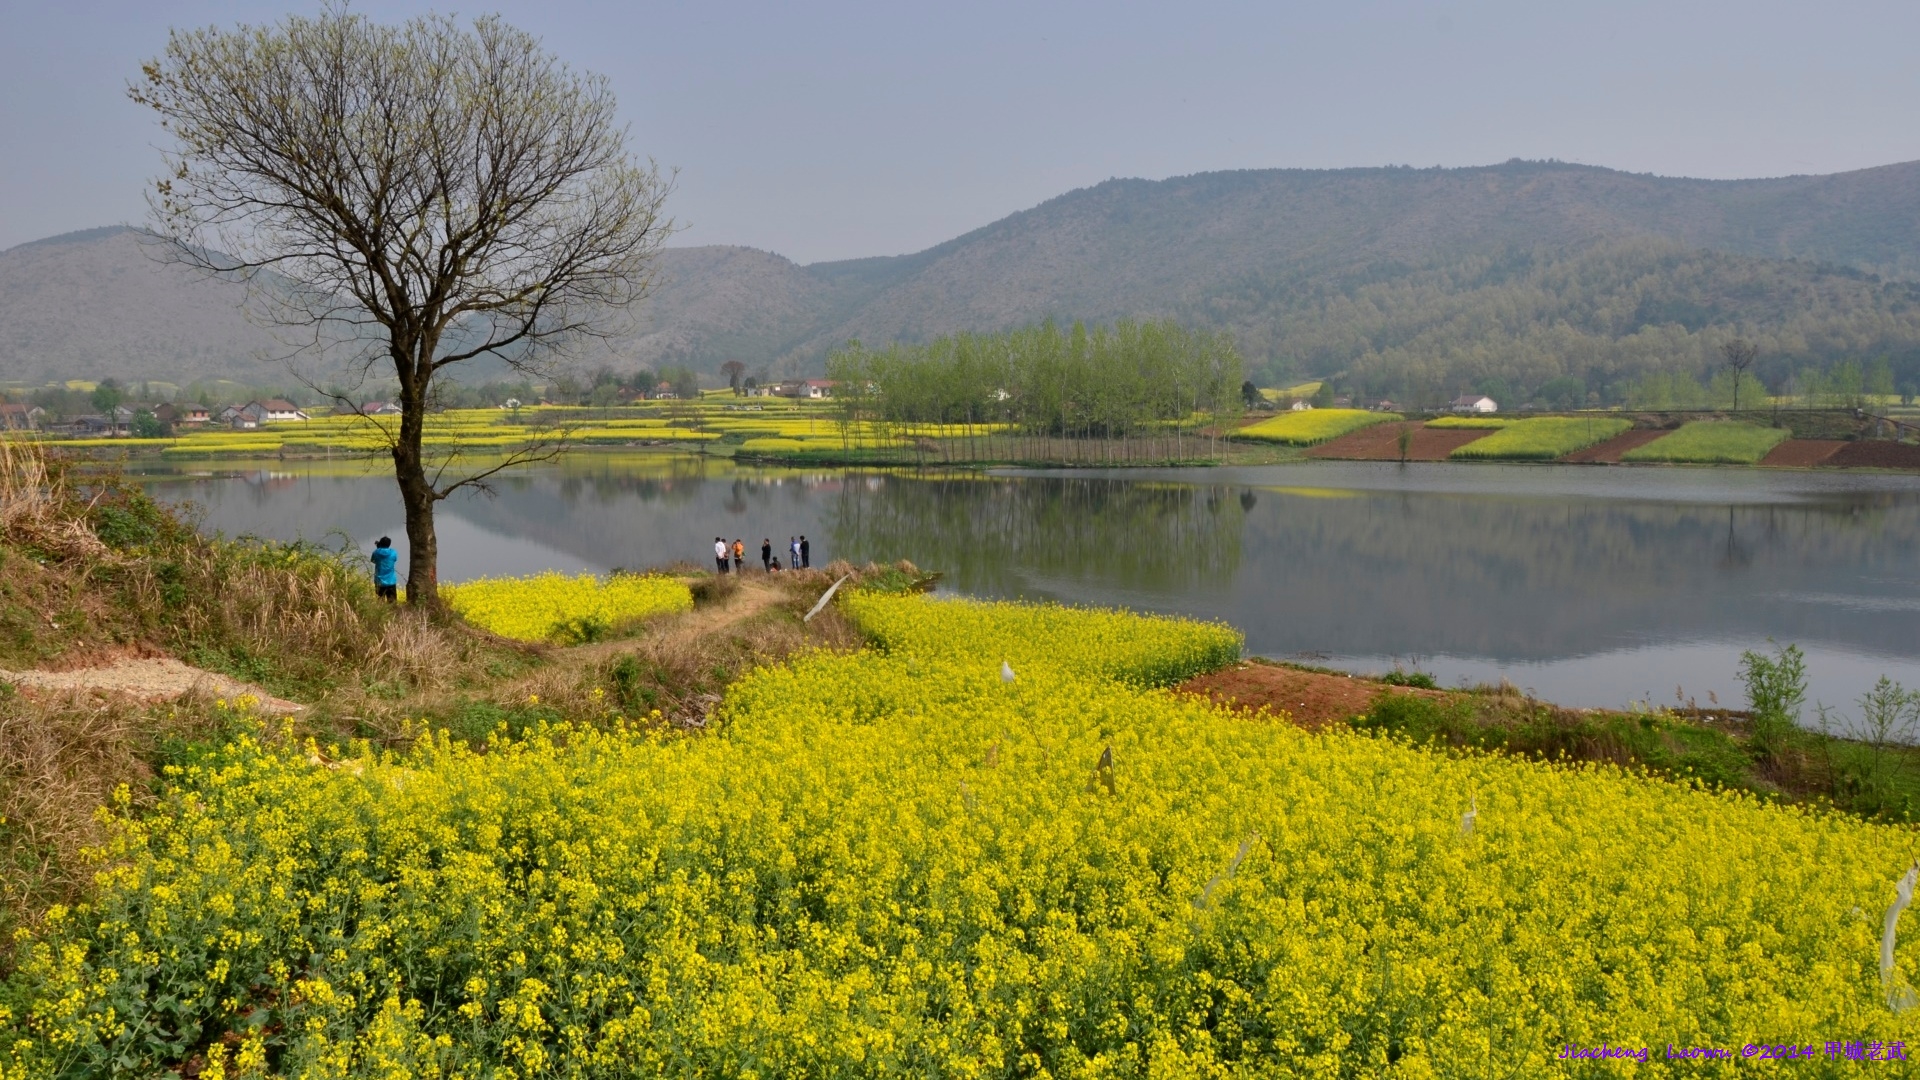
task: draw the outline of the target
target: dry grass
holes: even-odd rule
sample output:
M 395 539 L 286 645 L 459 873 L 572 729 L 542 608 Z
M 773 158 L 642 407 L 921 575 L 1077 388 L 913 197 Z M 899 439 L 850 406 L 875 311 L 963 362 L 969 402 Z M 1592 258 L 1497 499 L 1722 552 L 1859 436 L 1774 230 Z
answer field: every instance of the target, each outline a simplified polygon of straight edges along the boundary
M 111 553 L 89 526 L 84 516 L 71 512 L 76 500 L 68 485 L 65 469 L 50 457 L 45 447 L 36 441 L 0 437 L 0 537 L 12 543 L 62 557 L 102 559 Z
M 219 722 L 211 701 L 187 700 L 152 709 L 126 700 L 78 692 L 56 698 L 35 700 L 0 689 L 0 956 L 14 929 L 53 903 L 70 903 L 81 896 L 91 879 L 92 868 L 82 851 L 101 842 L 103 826 L 98 811 L 123 784 L 138 802 L 148 797 L 156 759 L 165 747 L 212 736 Z

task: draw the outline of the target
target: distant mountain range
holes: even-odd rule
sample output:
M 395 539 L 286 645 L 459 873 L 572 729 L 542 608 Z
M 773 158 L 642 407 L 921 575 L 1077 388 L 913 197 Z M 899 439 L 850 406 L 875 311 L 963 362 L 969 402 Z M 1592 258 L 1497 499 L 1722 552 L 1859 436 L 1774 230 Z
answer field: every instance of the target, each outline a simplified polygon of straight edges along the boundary
M 588 366 L 684 365 L 709 374 L 734 358 L 769 376 L 816 371 L 830 349 L 854 337 L 872 346 L 963 330 L 997 330 L 1034 321 L 1168 315 L 1233 332 L 1252 368 L 1271 378 L 1344 372 L 1371 385 L 1464 383 L 1495 374 L 1529 386 L 1561 375 L 1602 382 L 1660 366 L 1704 367 L 1718 341 L 1736 332 L 1758 340 L 1775 376 L 1790 367 L 1886 357 L 1906 379 L 1920 379 L 1920 161 L 1827 176 L 1721 181 L 1655 177 L 1559 163 L 1520 162 L 1466 169 L 1257 170 L 1208 173 L 1159 181 L 1116 180 L 1068 193 L 917 254 L 804 265 L 741 246 L 676 248 L 662 254 L 659 285 L 631 332 L 584 358 Z M 154 263 L 134 230 L 98 228 L 0 251 L 0 382 L 111 375 L 132 379 L 270 378 L 275 339 L 240 316 L 238 288 Z

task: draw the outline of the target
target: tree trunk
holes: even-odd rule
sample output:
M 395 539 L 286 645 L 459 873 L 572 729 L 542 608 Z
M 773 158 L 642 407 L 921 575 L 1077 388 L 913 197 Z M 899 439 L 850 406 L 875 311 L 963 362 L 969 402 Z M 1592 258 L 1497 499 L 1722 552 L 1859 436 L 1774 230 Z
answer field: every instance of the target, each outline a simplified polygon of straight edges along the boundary
M 401 492 L 409 549 L 406 596 L 409 606 L 436 610 L 440 604 L 437 589 L 437 542 L 434 519 L 434 505 L 439 497 L 426 473 L 422 447 L 428 384 L 432 374 L 430 364 L 400 359 L 409 352 L 404 342 L 396 342 L 402 412 L 399 430 L 392 450 L 397 484 Z M 425 348 L 423 353 L 430 358 L 433 349 Z
M 413 446 L 408 448 L 404 434 L 393 452 L 396 478 L 402 498 L 409 551 L 406 597 L 409 606 L 434 607 L 438 605 L 437 582 L 437 543 L 434 519 L 435 496 L 424 469 L 416 435 Z

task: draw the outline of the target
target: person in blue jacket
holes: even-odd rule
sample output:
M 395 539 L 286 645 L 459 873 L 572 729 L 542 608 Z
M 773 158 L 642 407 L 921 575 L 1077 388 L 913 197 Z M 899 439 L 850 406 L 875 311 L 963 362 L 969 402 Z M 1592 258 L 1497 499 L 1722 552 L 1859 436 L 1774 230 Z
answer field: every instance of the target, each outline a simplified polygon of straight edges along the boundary
M 389 603 L 394 603 L 397 599 L 397 551 L 393 548 L 390 537 L 382 536 L 377 542 L 371 556 L 374 569 L 374 579 L 377 595 Z

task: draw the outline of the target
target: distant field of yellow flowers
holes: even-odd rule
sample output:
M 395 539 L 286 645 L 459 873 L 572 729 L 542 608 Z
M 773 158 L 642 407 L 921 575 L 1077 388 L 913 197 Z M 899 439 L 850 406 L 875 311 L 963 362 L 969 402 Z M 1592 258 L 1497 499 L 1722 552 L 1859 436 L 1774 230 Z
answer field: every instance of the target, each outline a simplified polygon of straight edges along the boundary
M 872 643 L 854 655 L 819 653 L 749 675 L 727 692 L 717 734 L 663 738 L 640 726 L 562 727 L 469 750 L 442 735 L 400 755 L 353 749 L 338 759 L 264 738 L 176 774 L 157 812 L 123 821 L 104 859 L 97 901 L 52 915 L 0 992 L 3 1076 L 157 1075 L 197 1053 L 207 1076 L 1189 1077 L 1612 1077 L 1630 1065 L 1560 1057 L 1563 1046 L 1696 1047 L 1920 1040 L 1920 1013 L 1888 1007 L 1920 959 L 1912 926 L 1880 976 L 1881 919 L 1917 849 L 1914 833 L 1598 768 L 1563 768 L 1493 756 L 1444 754 L 1341 731 L 1310 735 L 1275 717 L 1234 714 L 1162 688 L 1238 656 L 1240 637 L 1230 627 L 1101 611 L 859 594 L 842 601 Z M 1838 1075 L 1825 1058 L 1773 1066 L 1796 1075 Z
M 1232 437 L 1236 439 L 1269 442 L 1301 446 L 1317 445 L 1375 424 L 1403 419 L 1398 413 L 1374 412 L 1362 409 L 1341 409 L 1329 408 L 1284 412 L 1235 431 Z
M 517 409 L 468 409 L 439 411 L 428 416 L 422 442 L 427 448 L 507 452 L 536 443 L 563 443 L 576 446 L 664 445 L 685 448 L 726 443 L 747 454 L 904 448 L 922 441 L 986 435 L 1005 430 L 1007 425 L 896 424 L 841 420 L 830 402 L 794 402 L 760 399 L 749 405 L 729 397 L 613 408 L 542 406 Z M 293 455 L 302 457 L 377 453 L 386 449 L 399 421 L 395 416 L 322 415 L 306 421 L 278 421 L 253 429 L 209 427 L 154 439 L 123 437 L 61 439 L 56 445 L 78 450 L 153 451 L 170 460 L 182 460 Z

